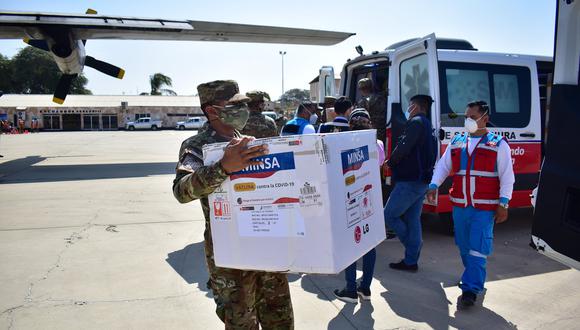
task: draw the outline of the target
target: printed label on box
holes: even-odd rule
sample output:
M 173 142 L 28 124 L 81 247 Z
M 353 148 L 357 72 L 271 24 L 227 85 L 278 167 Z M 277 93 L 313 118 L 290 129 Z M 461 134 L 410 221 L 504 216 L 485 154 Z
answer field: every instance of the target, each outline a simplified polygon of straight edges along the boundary
M 210 208 L 213 212 L 213 216 L 216 221 L 232 221 L 231 205 L 227 197 L 229 195 L 224 192 L 214 192 L 210 197 L 209 202 L 211 207 Z
M 308 207 L 323 207 L 323 201 L 321 193 L 318 191 L 320 187 L 318 183 L 310 182 L 306 182 L 300 186 L 300 206 L 305 208 Z
M 304 220 L 300 213 L 299 207 L 298 203 L 283 203 L 285 204 L 242 206 L 238 208 L 238 215 L 237 219 L 240 236 L 267 237 L 280 237 L 305 236 L 305 231 Z
M 370 171 L 363 169 L 363 165 L 370 160 L 368 146 L 363 146 L 358 148 L 346 150 L 341 152 L 342 171 L 344 179 L 344 183 L 347 188 L 346 205 L 346 212 L 347 228 L 352 226 L 367 218 L 373 214 L 373 206 L 371 202 L 371 197 L 372 185 L 367 185 L 361 186 L 360 182 L 364 182 L 363 178 L 369 175 Z
M 278 237 L 304 236 L 305 232 L 303 219 L 300 213 L 300 191 L 294 180 L 295 160 L 293 151 L 269 154 L 255 159 L 262 164 L 249 166 L 241 171 L 233 173 L 230 177 L 230 190 L 236 209 L 238 228 L 240 236 Z

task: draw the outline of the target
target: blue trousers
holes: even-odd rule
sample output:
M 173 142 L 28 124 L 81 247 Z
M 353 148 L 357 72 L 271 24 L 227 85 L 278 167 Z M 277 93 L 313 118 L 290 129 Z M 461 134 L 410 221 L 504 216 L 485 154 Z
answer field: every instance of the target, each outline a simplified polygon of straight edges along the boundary
M 375 264 L 376 258 L 376 251 L 374 248 L 371 250 L 362 257 L 363 265 L 363 275 L 360 287 L 366 289 L 370 289 L 370 285 L 373 278 Z M 347 285 L 346 288 L 349 291 L 356 291 L 356 261 L 352 265 L 348 266 L 345 270 L 345 277 Z
M 388 200 L 384 209 L 384 214 L 386 223 L 389 228 L 395 231 L 401 242 L 405 248 L 405 256 L 403 260 L 406 265 L 413 265 L 417 264 L 419 258 L 422 245 L 422 233 L 420 217 L 423 203 L 428 186 L 428 184 L 418 181 L 414 182 L 397 182 Z
M 486 275 L 486 266 L 487 258 L 492 252 L 494 217 L 494 211 L 489 211 L 479 210 L 470 206 L 466 208 L 453 207 L 453 216 L 455 235 L 455 242 L 458 247 L 464 267 L 464 270 L 461 281 L 461 287 L 462 291 L 469 291 L 478 294 L 483 292 Z

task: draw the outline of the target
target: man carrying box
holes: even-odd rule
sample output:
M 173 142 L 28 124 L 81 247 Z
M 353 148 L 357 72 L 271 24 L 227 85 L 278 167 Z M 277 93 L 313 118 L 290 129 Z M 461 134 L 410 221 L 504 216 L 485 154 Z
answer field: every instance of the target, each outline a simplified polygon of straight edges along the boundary
M 208 196 L 226 180 L 229 174 L 260 163 L 251 160 L 268 153 L 267 147 L 263 145 L 248 148 L 247 144 L 253 139 L 241 136 L 239 132 L 245 125 L 248 118 L 248 108 L 246 104 L 250 98 L 240 94 L 236 81 L 227 81 L 215 81 L 199 85 L 198 90 L 202 110 L 208 119 L 209 127 L 194 136 L 189 138 L 182 143 L 176 168 L 176 177 L 173 183 L 173 194 L 180 203 L 185 203 L 200 199 L 205 219 L 205 229 L 204 233 L 206 261 L 209 275 L 208 287 L 212 289 L 216 305 L 216 313 L 224 323 L 226 329 L 256 329 L 260 326 L 264 329 L 293 329 L 293 313 L 287 278 L 285 274 L 250 271 L 217 267 L 214 262 L 212 237 L 211 233 Z M 203 166 L 202 148 L 205 144 L 230 141 L 221 160 L 210 166 Z

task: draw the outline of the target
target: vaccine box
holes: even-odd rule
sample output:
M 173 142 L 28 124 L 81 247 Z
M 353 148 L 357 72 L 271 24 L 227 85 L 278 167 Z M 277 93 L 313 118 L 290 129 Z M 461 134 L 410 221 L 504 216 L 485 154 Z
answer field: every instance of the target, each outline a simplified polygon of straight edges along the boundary
M 258 158 L 261 164 L 251 166 L 233 174 L 209 196 L 211 223 L 215 262 L 217 266 L 237 269 L 328 274 L 337 274 L 386 239 L 377 146 L 375 129 L 340 133 L 299 135 L 254 140 L 251 145 L 268 144 L 269 154 Z M 203 154 L 205 165 L 213 164 L 222 158 L 227 143 L 204 145 Z

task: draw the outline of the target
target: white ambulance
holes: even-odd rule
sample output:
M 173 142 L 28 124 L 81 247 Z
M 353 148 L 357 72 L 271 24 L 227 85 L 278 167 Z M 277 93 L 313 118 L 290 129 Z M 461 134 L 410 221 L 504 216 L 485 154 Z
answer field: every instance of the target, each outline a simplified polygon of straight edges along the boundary
M 529 195 L 537 183 L 542 158 L 547 98 L 553 68 L 552 57 L 480 52 L 467 41 L 454 39 L 437 39 L 432 33 L 424 38 L 401 41 L 380 52 L 364 55 L 361 49 L 356 49 L 361 55 L 347 62 L 342 69 L 340 90 L 334 92 L 333 67 L 325 66 L 320 70 L 320 83 L 319 99 L 325 95 L 346 95 L 356 102 L 362 98 L 357 89 L 357 82 L 363 78 L 371 78 L 376 92 L 386 95 L 386 153 L 388 158 L 405 124 L 403 110 L 407 108 L 411 97 L 417 94 L 431 95 L 435 102 L 429 115 L 440 141 L 440 154 L 442 154 L 454 135 L 463 132 L 464 113 L 467 103 L 474 100 L 485 100 L 491 108 L 490 130 L 506 137 L 510 143 L 516 178 L 513 196 L 509 207 L 531 207 Z M 435 205 L 425 205 L 424 211 L 449 214 L 451 207 L 448 193 L 451 183 L 449 178 L 439 190 L 439 196 Z M 386 183 L 390 182 L 389 172 Z

